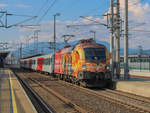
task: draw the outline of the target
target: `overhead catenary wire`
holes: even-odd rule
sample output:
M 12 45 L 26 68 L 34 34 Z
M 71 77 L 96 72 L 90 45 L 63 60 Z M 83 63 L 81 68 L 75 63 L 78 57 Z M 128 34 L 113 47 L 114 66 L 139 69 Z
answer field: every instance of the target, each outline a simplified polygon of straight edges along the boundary
M 10 14 L 8 13 L 7 15 L 15 16 L 28 17 L 36 17 L 36 16 L 24 15 L 14 14 Z
M 40 13 L 48 3 L 48 1 L 49 1 L 51 0 L 47 0 L 43 3 L 45 4 L 42 4 L 42 5 L 37 12 L 36 14 L 38 17 Z
M 93 13 L 98 13 L 96 12 L 100 13 L 98 12 L 99 10 L 101 14 L 97 14 L 100 16 L 103 16 L 104 13 L 108 11 L 108 7 L 105 9 L 104 9 L 102 1 L 105 1 L 106 5 L 107 3 L 108 5 L 110 0 L 104 0 L 98 1 L 100 0 L 94 0 L 96 1 L 92 1 L 91 4 L 91 6 L 93 2 L 95 4 L 98 6 L 96 8 L 94 4 L 94 7 L 92 8 L 92 6 L 91 7 L 92 9 L 90 9 L 86 11 L 87 12 L 80 14 L 87 17 L 88 16 L 94 16 L 90 14 Z
M 80 18 L 83 18 L 96 23 L 100 24 L 104 26 L 107 26 L 107 24 L 101 23 L 97 21 L 87 18 L 83 16 L 80 16 Z
M 35 18 L 36 18 L 38 17 L 34 16 L 30 18 L 17 23 L 12 25 L 7 26 L 7 28 L 9 28 L 13 26 L 17 26 L 21 24 L 22 23 L 24 23 Z
M 90 26 L 99 25 L 103 25 L 102 23 L 98 23 L 94 24 L 93 23 L 91 24 L 77 24 L 71 25 L 67 25 L 67 27 L 72 27 L 72 26 L 77 27 L 81 27 L 84 26 L 82 27 L 86 26 Z M 105 23 L 104 25 L 105 26 Z
M 46 15 L 49 11 L 55 4 L 58 0 L 54 0 L 52 3 L 45 12 L 37 22 L 37 24 L 41 22 L 42 20 Z

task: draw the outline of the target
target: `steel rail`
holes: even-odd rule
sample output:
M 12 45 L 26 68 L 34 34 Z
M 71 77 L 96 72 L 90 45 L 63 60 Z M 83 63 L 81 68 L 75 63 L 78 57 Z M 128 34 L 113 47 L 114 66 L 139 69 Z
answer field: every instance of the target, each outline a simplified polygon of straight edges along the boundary
M 57 97 L 65 103 L 73 108 L 81 113 L 87 113 L 87 111 L 77 105 L 66 98 L 56 92 L 48 87 L 46 85 L 42 84 L 36 80 L 35 80 L 31 78 L 28 78 L 33 81 L 48 91 L 52 94 Z
M 129 98 L 143 102 L 148 103 L 150 104 L 150 100 L 148 100 L 148 99 L 141 96 L 136 95 L 127 93 L 125 92 L 118 91 L 114 90 L 116 91 L 107 89 L 104 91 L 108 92 L 122 96 L 126 96 L 125 97 Z M 142 100 L 142 98 L 143 98 L 143 99 Z
M 145 112 L 143 113 L 150 113 L 150 109 L 147 108 L 143 106 L 132 104 L 134 103 L 127 102 L 123 100 L 116 98 L 114 98 L 110 96 L 106 95 L 96 91 L 91 90 L 86 88 L 80 87 L 74 84 L 68 83 L 64 82 L 66 81 L 60 81 L 62 82 L 58 82 L 63 85 L 68 85 L 68 86 L 76 89 L 82 91 L 86 91 L 86 93 L 90 93 L 89 94 L 97 96 L 99 98 L 105 99 L 105 100 L 113 103 L 116 104 L 123 106 L 130 110 L 141 113 Z M 137 100 L 136 98 L 135 100 Z
M 29 92 L 30 92 L 31 95 L 29 97 L 31 100 L 31 97 L 35 99 L 33 100 L 36 100 L 37 103 L 35 104 L 38 104 L 40 108 L 40 110 L 41 108 L 43 112 L 46 113 L 56 113 L 54 109 L 50 106 L 46 104 L 42 98 L 33 90 L 32 89 L 26 82 L 22 79 L 14 72 L 13 72 L 16 77 L 17 77 L 24 89 L 27 89 L 24 91 Z M 39 107 L 38 110 L 35 105 L 33 104 L 38 111 Z

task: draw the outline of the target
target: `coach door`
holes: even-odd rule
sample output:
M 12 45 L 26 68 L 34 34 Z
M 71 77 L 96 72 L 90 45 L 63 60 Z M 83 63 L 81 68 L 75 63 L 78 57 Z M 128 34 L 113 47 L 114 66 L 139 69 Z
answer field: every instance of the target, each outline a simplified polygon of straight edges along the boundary
M 29 62 L 29 68 L 32 69 L 32 59 L 30 59 Z
M 38 71 L 42 71 L 44 58 L 42 57 L 43 58 L 38 58 L 37 65 L 37 69 Z

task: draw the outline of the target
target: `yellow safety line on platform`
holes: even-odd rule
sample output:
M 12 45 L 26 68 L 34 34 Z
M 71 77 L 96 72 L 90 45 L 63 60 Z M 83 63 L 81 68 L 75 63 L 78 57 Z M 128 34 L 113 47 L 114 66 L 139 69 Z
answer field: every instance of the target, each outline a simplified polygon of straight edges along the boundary
M 13 109 L 13 113 L 18 113 L 16 102 L 16 101 L 13 88 L 12 86 L 13 86 L 12 82 L 11 73 L 12 73 L 9 69 L 8 72 L 10 79 L 11 91 L 12 99 Z

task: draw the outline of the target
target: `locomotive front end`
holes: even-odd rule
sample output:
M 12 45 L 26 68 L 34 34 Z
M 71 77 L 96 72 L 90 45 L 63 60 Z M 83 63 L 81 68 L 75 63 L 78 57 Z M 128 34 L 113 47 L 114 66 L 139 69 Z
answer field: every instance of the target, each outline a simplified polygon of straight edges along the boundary
M 82 83 L 86 84 L 87 87 L 103 87 L 111 83 L 112 82 L 112 78 L 110 70 L 109 61 L 109 57 L 108 52 L 106 47 L 105 49 L 105 46 L 97 44 L 91 44 L 91 45 L 83 47 L 84 59 L 82 63 L 81 69 L 82 68 L 78 73 L 78 77 L 82 82 Z

